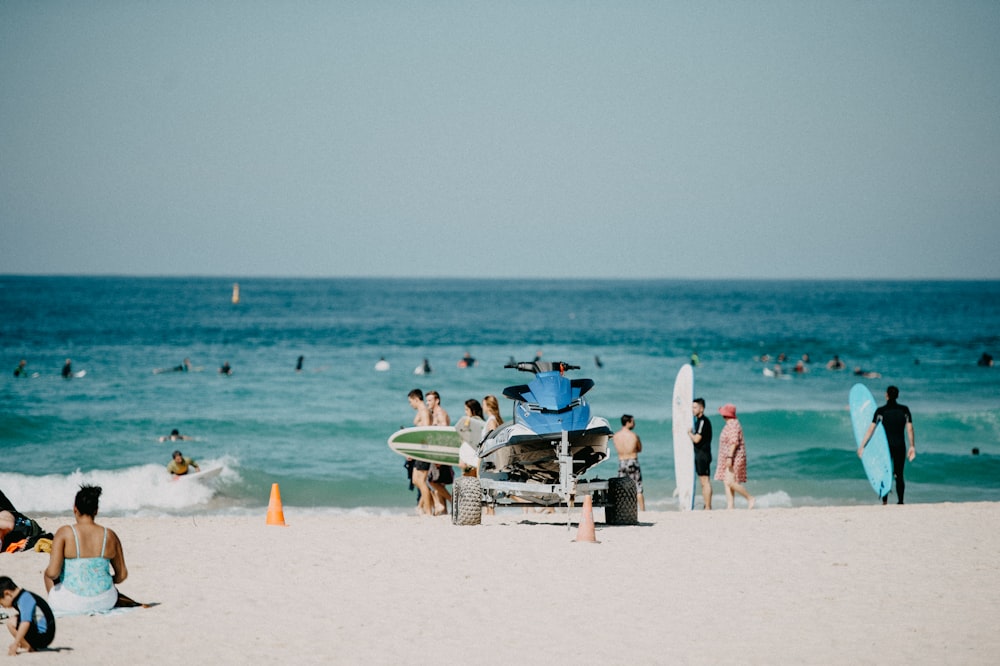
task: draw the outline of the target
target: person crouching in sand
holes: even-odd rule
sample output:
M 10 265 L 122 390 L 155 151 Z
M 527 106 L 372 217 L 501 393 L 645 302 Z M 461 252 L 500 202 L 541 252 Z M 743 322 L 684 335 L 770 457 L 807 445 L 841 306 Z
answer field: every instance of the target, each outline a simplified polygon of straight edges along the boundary
M 16 616 L 12 615 L 7 621 L 8 628 L 14 639 L 8 650 L 8 656 L 16 656 L 21 648 L 30 652 L 46 648 L 54 638 L 56 625 L 53 613 L 44 599 L 27 590 L 18 587 L 11 578 L 4 576 L 0 578 L 0 607 L 11 609 L 16 608 Z

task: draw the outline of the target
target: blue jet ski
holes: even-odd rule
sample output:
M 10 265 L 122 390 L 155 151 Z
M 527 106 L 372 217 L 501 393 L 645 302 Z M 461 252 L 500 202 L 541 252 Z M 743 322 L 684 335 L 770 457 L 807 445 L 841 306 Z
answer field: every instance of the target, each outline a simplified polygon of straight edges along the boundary
M 505 423 L 487 435 L 479 448 L 479 477 L 520 482 L 530 481 L 546 484 L 558 483 L 560 475 L 558 455 L 563 432 L 566 431 L 573 460 L 573 474 L 579 476 L 608 457 L 608 437 L 613 433 L 606 418 L 591 417 L 589 405 L 583 396 L 595 385 L 592 379 L 568 379 L 565 372 L 579 367 L 560 362 L 529 361 L 508 364 L 504 367 L 534 373 L 534 378 L 527 384 L 504 388 L 503 395 L 515 401 L 513 421 Z

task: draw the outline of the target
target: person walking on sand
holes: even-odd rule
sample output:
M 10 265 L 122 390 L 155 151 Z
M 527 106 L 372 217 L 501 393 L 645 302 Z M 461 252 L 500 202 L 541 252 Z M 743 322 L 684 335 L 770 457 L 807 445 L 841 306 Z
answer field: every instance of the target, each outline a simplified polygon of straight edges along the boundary
M 916 456 L 915 445 L 915 436 L 911 413 L 908 407 L 897 402 L 899 390 L 896 386 L 889 386 L 886 390 L 886 404 L 876 409 L 872 422 L 869 426 L 857 453 L 861 457 L 879 422 L 883 424 L 892 461 L 898 504 L 903 505 L 905 488 L 904 467 L 906 460 L 913 461 Z M 882 498 L 882 504 L 887 504 L 888 494 Z M 909 439 L 910 447 L 906 450 L 906 438 Z
M 637 457 L 642 450 L 641 440 L 633 431 L 635 427 L 635 421 L 633 415 L 625 414 L 621 418 L 622 428 L 614 434 L 613 441 L 619 460 L 619 477 L 629 477 L 636 483 L 637 491 L 637 504 L 639 510 L 645 511 L 641 470 Z
M 417 507 L 418 513 L 429 515 L 433 513 L 431 496 L 427 481 L 428 473 L 430 469 L 430 463 L 422 461 L 414 460 L 412 469 L 411 480 L 418 490 L 418 502 Z M 412 423 L 416 427 L 431 426 L 431 417 L 424 400 L 424 395 L 421 389 L 417 388 L 410 391 L 408 395 L 409 404 L 416 412 Z
M 429 391 L 426 396 L 427 408 L 431 416 L 431 425 L 438 426 L 450 426 L 450 417 L 447 412 L 441 405 L 440 394 L 436 391 Z
M 700 482 L 705 510 L 711 510 L 712 490 L 710 475 L 712 458 L 711 447 L 713 435 L 711 422 L 704 414 L 705 403 L 704 399 L 699 397 L 693 401 L 693 414 L 695 418 L 695 425 L 688 433 L 694 447 L 695 465 L 695 470 Z
M 735 494 L 741 494 L 748 502 L 748 509 L 753 509 L 755 502 L 755 497 L 749 494 L 743 485 L 747 480 L 746 468 L 747 462 L 745 442 L 742 427 L 736 417 L 736 408 L 734 404 L 728 403 L 719 408 L 719 412 L 727 422 L 720 434 L 719 447 L 719 461 L 715 476 L 716 480 L 723 481 L 725 485 L 728 509 L 733 509 L 735 505 Z
M 428 484 L 431 490 L 434 506 L 433 515 L 444 515 L 448 513 L 447 506 L 452 497 L 446 486 L 452 482 L 453 472 L 449 466 L 443 465 L 431 465 L 428 476 Z M 450 426 L 450 417 L 447 412 L 440 404 L 440 394 L 436 391 L 429 391 L 426 395 L 426 405 L 431 417 L 431 426 Z

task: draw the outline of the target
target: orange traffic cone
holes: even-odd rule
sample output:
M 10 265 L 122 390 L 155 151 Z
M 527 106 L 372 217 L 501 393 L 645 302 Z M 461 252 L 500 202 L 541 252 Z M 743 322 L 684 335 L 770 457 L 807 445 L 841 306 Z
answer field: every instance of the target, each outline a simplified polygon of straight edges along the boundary
M 595 525 L 593 517 L 592 498 L 589 494 L 584 496 L 582 511 L 582 515 L 579 523 L 577 535 L 574 542 L 600 543 L 596 540 L 595 529 Z
M 266 520 L 266 525 L 286 526 L 284 519 L 279 486 L 277 483 L 273 483 L 272 486 Z

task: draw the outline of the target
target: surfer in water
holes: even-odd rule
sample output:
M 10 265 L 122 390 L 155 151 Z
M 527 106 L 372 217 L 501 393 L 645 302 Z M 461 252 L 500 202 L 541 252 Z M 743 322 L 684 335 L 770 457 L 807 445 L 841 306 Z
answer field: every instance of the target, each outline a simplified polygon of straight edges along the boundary
M 167 466 L 168 472 L 175 476 L 182 476 L 188 474 L 193 467 L 196 472 L 201 472 L 199 465 L 191 458 L 183 456 L 180 450 L 175 450 L 172 455 L 172 460 Z
M 896 386 L 889 386 L 886 390 L 886 404 L 876 409 L 872 422 L 869 426 L 857 452 L 859 457 L 862 457 L 864 450 L 874 433 L 879 421 L 883 424 L 892 462 L 898 500 L 897 504 L 904 504 L 905 481 L 904 476 L 904 465 L 907 460 L 913 461 L 916 456 L 915 445 L 915 436 L 911 413 L 908 407 L 897 402 L 899 390 Z M 882 504 L 887 504 L 888 493 L 882 499 Z M 905 449 L 907 437 L 910 443 L 909 450 Z

